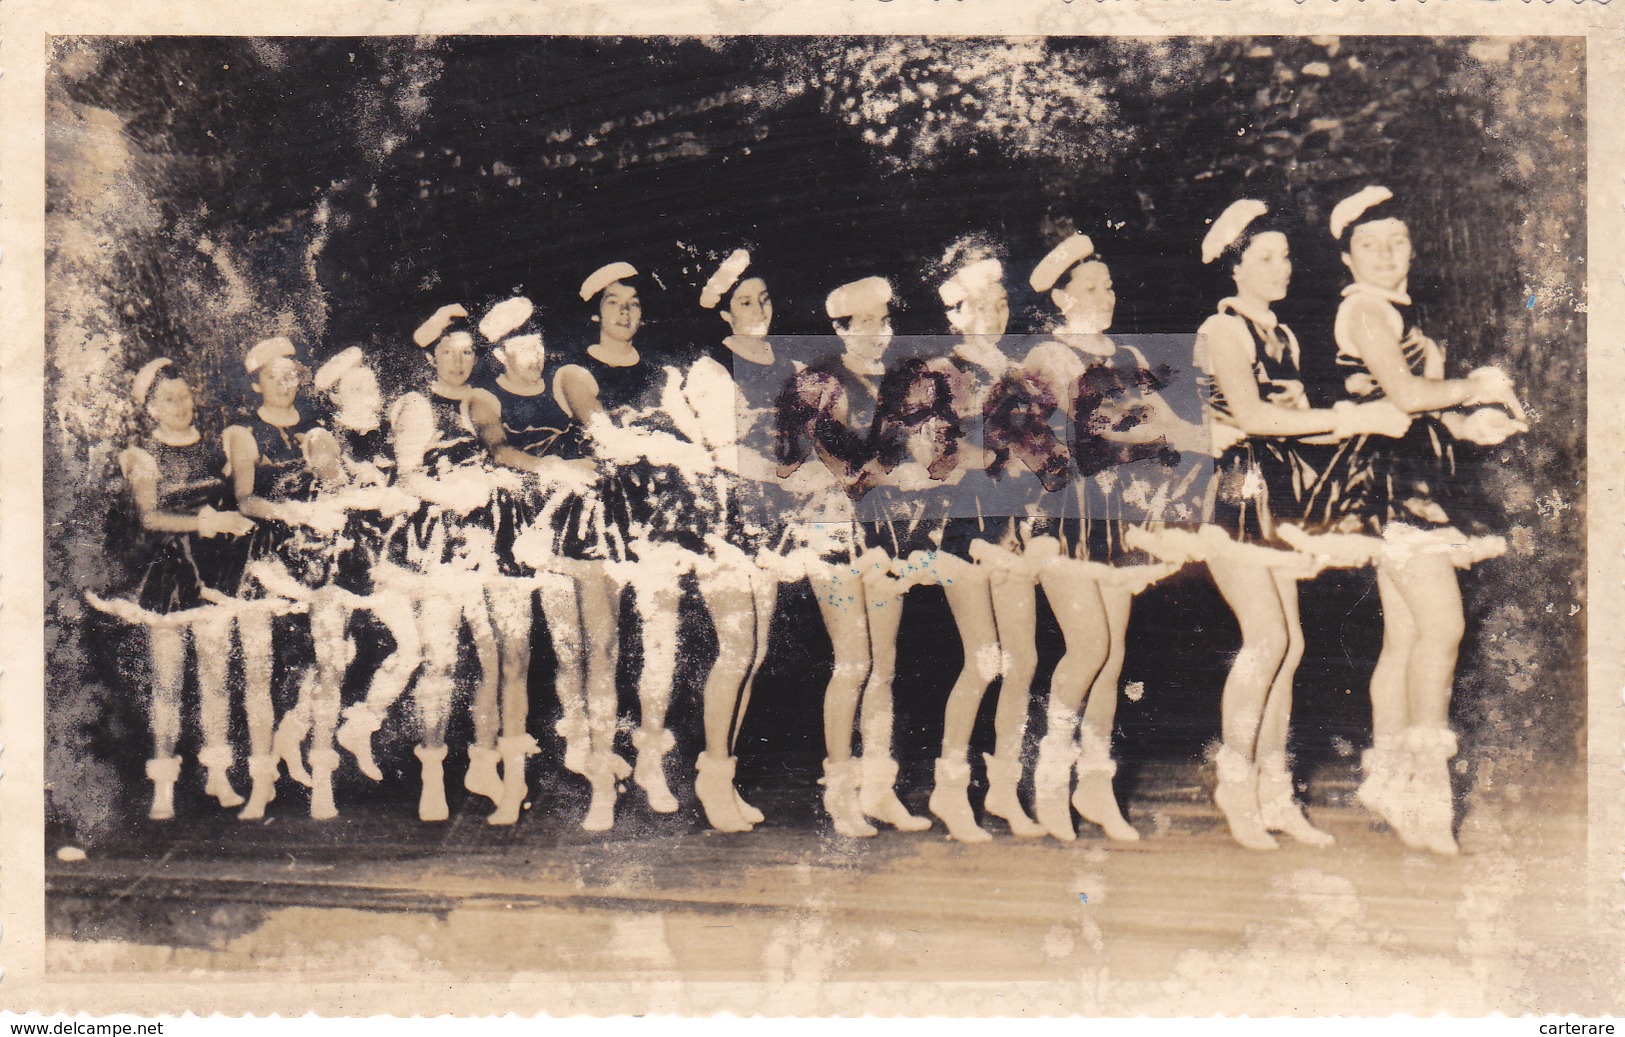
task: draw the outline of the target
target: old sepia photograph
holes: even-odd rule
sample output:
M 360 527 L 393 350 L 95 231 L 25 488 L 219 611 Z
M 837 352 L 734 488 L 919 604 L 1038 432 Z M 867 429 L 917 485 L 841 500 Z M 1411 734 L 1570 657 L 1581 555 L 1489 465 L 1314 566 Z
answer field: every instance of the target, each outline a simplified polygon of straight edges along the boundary
M 1588 914 L 1587 500 L 1587 44 L 1577 36 L 593 35 L 51 36 L 44 74 L 43 630 L 44 968 L 51 981 L 695 984 L 675 1011 L 840 1012 L 840 1000 L 774 1000 L 777 991 L 898 983 L 882 1014 L 955 1011 L 949 989 L 995 986 L 1057 985 L 1068 1013 L 1382 1014 L 1617 1011 L 1618 994 L 1577 920 Z

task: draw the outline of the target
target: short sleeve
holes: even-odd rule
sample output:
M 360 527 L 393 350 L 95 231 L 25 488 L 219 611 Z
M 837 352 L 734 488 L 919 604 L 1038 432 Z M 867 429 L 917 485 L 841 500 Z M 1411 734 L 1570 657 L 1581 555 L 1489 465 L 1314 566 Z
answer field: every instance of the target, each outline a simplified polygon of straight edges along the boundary
M 146 449 L 132 446 L 120 452 L 118 459 L 121 473 L 126 481 L 133 483 L 144 481 L 156 484 L 158 477 L 156 460 Z

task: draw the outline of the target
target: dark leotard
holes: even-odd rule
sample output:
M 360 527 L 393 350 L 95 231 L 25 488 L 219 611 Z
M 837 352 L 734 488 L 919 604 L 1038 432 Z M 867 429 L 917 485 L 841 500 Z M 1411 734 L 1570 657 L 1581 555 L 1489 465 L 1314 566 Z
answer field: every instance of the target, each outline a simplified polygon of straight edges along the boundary
M 1403 437 L 1360 436 L 1340 444 L 1332 451 L 1310 502 L 1313 516 L 1329 528 L 1380 534 L 1391 522 L 1424 528 L 1452 526 L 1473 534 L 1492 532 L 1497 512 L 1470 474 L 1476 446 L 1456 439 L 1435 414 L 1417 414 Z M 1410 373 L 1423 377 L 1427 357 L 1426 338 L 1411 318 L 1409 297 L 1356 283 L 1345 290 L 1336 326 L 1338 372 L 1343 376 L 1341 398 L 1357 402 L 1379 401 L 1386 395 L 1355 348 L 1346 325 L 1356 306 L 1381 306 L 1400 335 L 1400 347 Z
M 1280 520 L 1303 522 L 1308 498 L 1318 478 L 1314 451 L 1292 438 L 1250 436 L 1225 450 L 1218 459 L 1213 483 L 1211 520 L 1240 541 L 1281 546 L 1274 529 Z M 1247 333 L 1253 356 L 1252 368 L 1263 402 L 1301 409 L 1309 407 L 1304 394 L 1297 339 L 1283 324 L 1270 327 L 1242 313 L 1227 299 L 1220 307 L 1219 314 L 1239 321 Z M 1211 372 L 1204 371 L 1199 380 L 1205 406 L 1215 415 L 1227 419 L 1231 410 Z
M 202 591 L 207 588 L 232 594 L 237 588 L 245 555 L 243 539 L 219 535 L 205 539 L 193 533 L 166 533 L 139 529 L 132 542 L 123 543 L 140 562 L 139 576 L 129 597 L 147 611 L 166 615 L 203 605 Z M 143 452 L 153 463 L 156 475 L 156 510 L 167 514 L 195 516 L 205 507 L 218 511 L 236 510 L 230 489 L 224 477 L 225 457 L 218 443 L 200 436 L 198 442 L 177 448 L 150 436 L 132 450 L 131 462 L 142 463 L 135 451 Z
M 254 473 L 254 496 L 269 503 L 308 501 L 315 497 L 315 478 L 303 456 L 301 437 L 318 427 L 310 416 L 302 412 L 296 424 L 284 427 L 270 424 L 255 411 L 244 416 L 237 424 L 252 435 L 258 452 Z M 258 521 L 247 545 L 247 559 L 279 561 L 296 581 L 312 589 L 325 585 L 331 577 L 333 554 L 331 536 L 273 519 Z M 244 596 L 255 597 L 260 594 L 256 586 L 244 586 Z

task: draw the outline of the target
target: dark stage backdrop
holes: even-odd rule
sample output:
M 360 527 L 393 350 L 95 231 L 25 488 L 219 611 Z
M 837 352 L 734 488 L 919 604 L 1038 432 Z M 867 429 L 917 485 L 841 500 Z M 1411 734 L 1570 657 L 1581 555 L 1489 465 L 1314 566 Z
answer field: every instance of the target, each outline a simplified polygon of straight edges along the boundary
M 644 270 L 645 339 L 678 348 L 717 338 L 721 325 L 695 301 L 716 257 L 748 243 L 771 284 L 780 334 L 827 333 L 821 299 L 835 284 L 876 272 L 898 285 L 900 334 L 945 332 L 931 271 L 955 237 L 981 232 L 1005 249 L 1017 332 L 1038 331 L 1038 301 L 1018 281 L 1057 240 L 1075 228 L 1090 234 L 1114 272 L 1120 333 L 1192 332 L 1228 288 L 1197 262 L 1206 222 L 1237 197 L 1258 196 L 1295 218 L 1293 293 L 1280 310 L 1324 375 L 1342 270 L 1325 225 L 1331 205 L 1368 182 L 1387 183 L 1408 206 L 1417 252 L 1411 286 L 1428 332 L 1448 345 L 1453 375 L 1493 362 L 1514 375 L 1535 417 L 1532 431 L 1485 456 L 1479 478 L 1504 511 L 1512 551 L 1464 577 L 1470 624 L 1459 672 L 1457 710 L 1479 786 L 1576 756 L 1583 739 L 1584 42 L 1565 39 L 1312 38 L 956 40 L 815 37 L 798 39 L 58 39 L 49 86 L 46 561 L 50 795 L 54 818 L 86 840 L 140 812 L 110 790 L 141 786 L 144 677 L 127 663 L 140 643 L 85 609 L 82 594 L 118 581 L 106 520 L 121 490 L 113 458 L 132 429 L 128 374 L 154 355 L 181 359 L 202 388 L 201 425 L 216 434 L 248 392 L 240 356 L 258 338 L 287 333 L 317 362 L 352 344 L 378 355 L 396 390 L 422 377 L 410 330 L 445 301 L 481 307 L 516 290 L 535 298 L 555 361 L 588 338 L 588 315 L 573 293 L 588 270 L 621 258 Z M 1191 569 L 1146 595 L 1134 616 L 1120 725 L 1123 756 L 1194 758 L 1218 731 L 1217 695 L 1238 634 L 1203 570 Z M 1379 618 L 1367 572 L 1323 577 L 1303 594 L 1309 647 L 1297 694 L 1296 747 L 1314 760 L 1346 756 L 1365 741 Z M 816 756 L 827 643 L 805 590 L 788 592 L 748 728 L 746 753 Z M 898 737 L 916 770 L 930 759 L 958 650 L 939 591 L 916 591 L 902 634 Z M 688 626 L 695 665 L 713 651 L 703 622 Z M 692 715 L 694 672 L 685 671 L 674 716 Z M 532 725 L 546 735 L 552 699 L 540 694 Z M 1039 692 L 1060 647 L 1050 622 Z M 545 690 L 550 661 L 541 650 L 534 672 Z

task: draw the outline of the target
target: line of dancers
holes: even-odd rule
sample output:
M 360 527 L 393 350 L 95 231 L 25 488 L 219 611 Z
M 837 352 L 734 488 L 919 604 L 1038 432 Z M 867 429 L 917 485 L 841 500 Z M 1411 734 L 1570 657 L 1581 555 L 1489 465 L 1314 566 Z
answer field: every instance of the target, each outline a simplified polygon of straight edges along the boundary
M 964 652 L 949 692 L 928 810 L 956 841 L 990 841 L 970 801 L 972 726 L 985 695 L 998 689 L 983 811 L 1018 835 L 1075 839 L 1074 812 L 1113 840 L 1138 840 L 1113 791 L 1112 727 L 1134 597 L 1184 564 L 1205 563 L 1238 622 L 1243 643 L 1223 683 L 1215 801 L 1241 846 L 1274 849 L 1278 832 L 1314 846 L 1332 843 L 1297 802 L 1286 750 L 1293 678 L 1303 651 L 1297 584 L 1329 566 L 1375 567 L 1385 630 L 1371 685 L 1374 733 L 1358 797 L 1410 846 L 1455 853 L 1448 708 L 1464 618 L 1456 570 L 1505 550 L 1459 507 L 1470 451 L 1527 429 L 1511 380 L 1491 367 L 1446 378 L 1444 351 L 1409 318 L 1410 231 L 1391 191 L 1370 186 L 1336 205 L 1329 224 L 1350 275 L 1334 324 L 1342 397 L 1328 409 L 1309 405 L 1298 340 L 1274 315 L 1292 274 L 1287 236 L 1262 201 L 1239 200 L 1211 222 L 1200 256 L 1235 282 L 1195 337 L 1199 419 L 1164 398 L 1178 375 L 1109 335 L 1116 303 L 1108 265 L 1082 233 L 1060 242 L 1027 277 L 1054 308 L 1051 329 L 1028 339 L 1010 337 L 1005 265 L 992 241 L 966 237 L 943 254 L 938 289 L 949 333 L 918 349 L 891 334 L 892 284 L 873 275 L 828 294 L 829 349 L 773 337 L 770 287 L 744 248 L 715 265 L 696 302 L 717 316 L 715 341 L 678 353 L 640 344 L 639 271 L 623 261 L 599 267 L 579 287 L 590 344 L 557 363 L 528 298 L 504 298 L 475 320 L 461 304 L 443 306 L 411 334 L 423 358 L 418 387 L 385 405 L 372 356 L 351 346 L 309 372 L 287 337 L 257 342 L 243 359 L 257 398 L 216 442 L 195 427 L 193 388 L 169 358 L 151 360 L 133 377 L 132 400 L 151 428 L 120 455 L 142 564 L 126 594 L 89 595 L 92 605 L 148 629 L 151 657 L 152 819 L 173 817 L 188 637 L 193 641 L 206 792 L 247 820 L 263 818 L 282 774 L 311 788 L 310 816 L 332 819 L 341 748 L 375 781 L 374 733 L 408 699 L 418 728 L 421 820 L 444 820 L 448 720 L 461 700 L 473 714 L 464 787 L 492 801 L 491 824 L 514 824 L 528 801 L 530 632 L 538 608 L 555 656 L 564 767 L 591 787 L 583 829 L 609 831 L 628 778 L 658 813 L 679 809 L 666 780 L 682 579 L 693 577 L 719 647 L 702 689 L 703 746 L 694 759 L 694 794 L 713 829 L 743 833 L 764 819 L 735 786 L 736 745 L 782 584 L 808 580 L 835 655 L 824 697 L 824 809 L 842 837 L 932 827 L 897 797 L 892 696 L 900 618 L 911 587 L 941 585 Z M 1034 759 L 1023 756 L 1040 590 L 1065 635 Z M 632 762 L 616 752 L 621 599 L 629 588 L 643 642 Z M 392 641 L 357 702 L 341 701 L 356 649 L 346 632 L 353 612 L 369 611 Z M 235 790 L 228 665 L 234 634 L 241 653 L 249 794 Z M 271 689 L 276 658 L 300 673 L 295 703 L 277 717 Z M 463 631 L 479 664 L 470 689 L 457 687 Z M 290 638 L 278 615 L 306 614 L 309 635 Z M 483 351 L 499 373 L 472 384 Z

